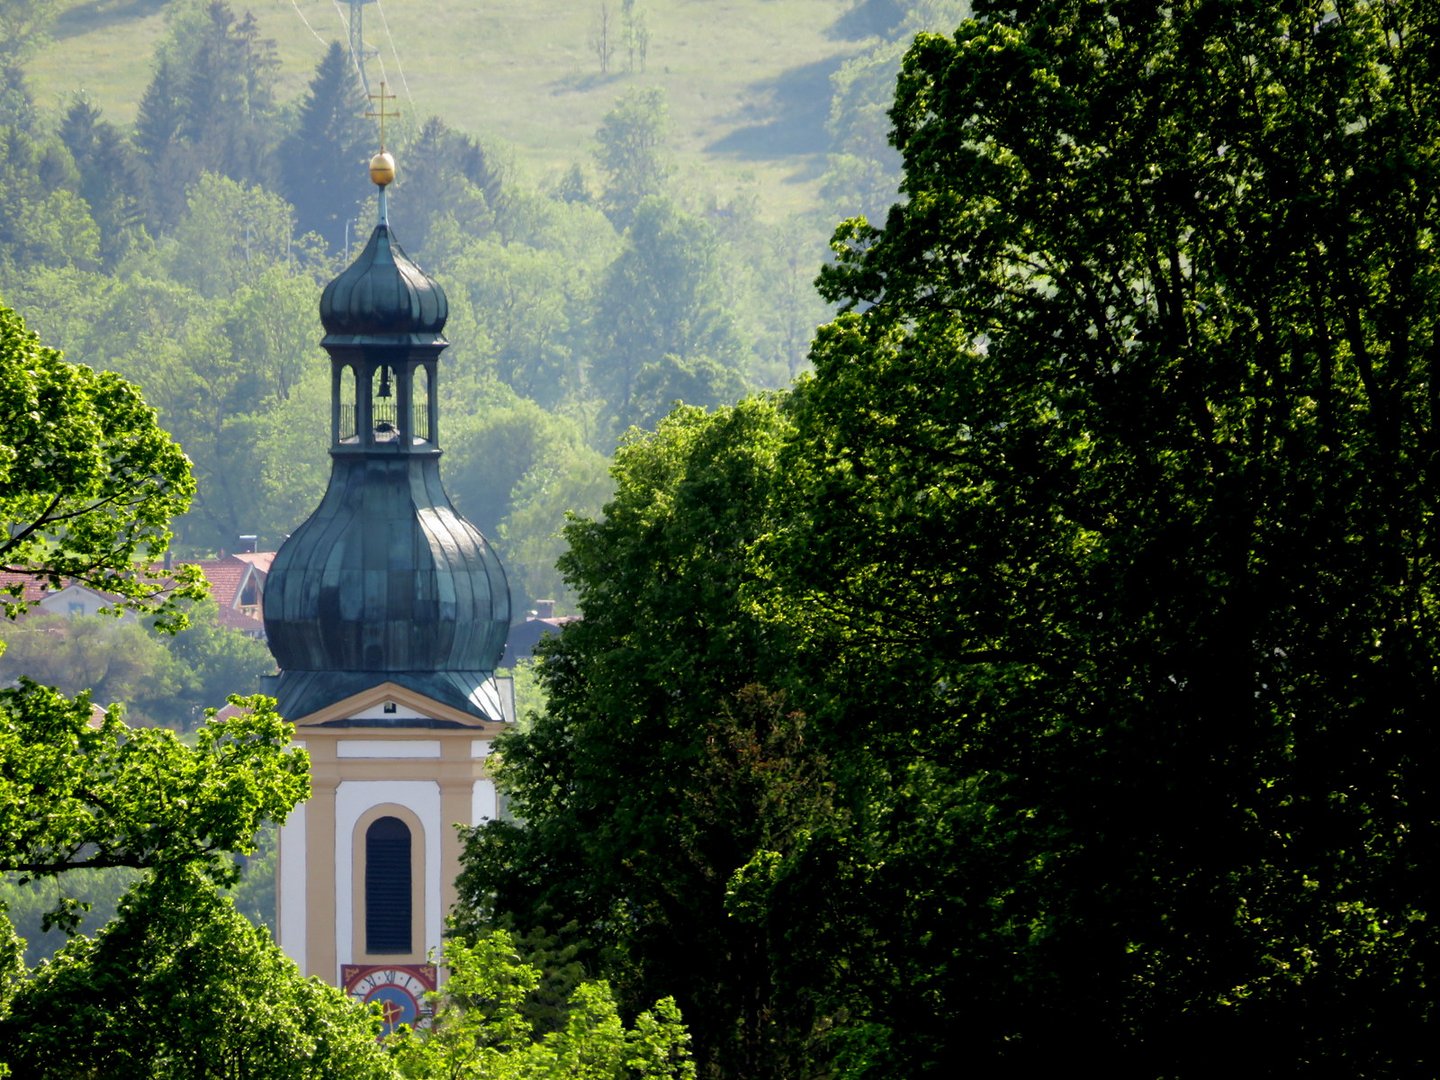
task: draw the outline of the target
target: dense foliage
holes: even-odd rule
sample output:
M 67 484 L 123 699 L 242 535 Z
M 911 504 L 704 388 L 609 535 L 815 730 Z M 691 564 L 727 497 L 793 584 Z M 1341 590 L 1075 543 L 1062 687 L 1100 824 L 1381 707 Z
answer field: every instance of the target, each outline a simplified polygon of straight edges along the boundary
M 273 546 L 313 505 L 323 481 L 327 368 L 316 347 L 315 293 L 370 228 L 360 163 L 373 147 L 341 48 L 330 48 L 300 101 L 275 100 L 276 52 L 250 15 L 218 0 L 169 3 L 134 130 L 107 120 L 101 103 L 81 93 L 55 111 L 31 99 L 23 68 L 60 10 L 51 0 L 16 0 L 0 13 L 0 276 L 7 298 L 84 365 L 66 364 L 5 310 L 0 353 L 0 504 L 7 512 L 6 566 L 51 577 L 76 577 L 145 611 L 162 597 L 193 593 L 185 573 L 147 578 L 175 531 L 186 554 L 229 548 L 245 532 Z M 167 643 L 133 620 L 7 626 L 6 684 L 27 672 L 62 686 L 64 694 L 21 680 L 0 693 L 0 871 L 9 872 L 4 897 L 25 896 L 28 917 L 76 928 L 78 880 L 106 895 L 105 925 L 28 973 L 8 922 L 0 919 L 0 1053 L 20 1075 L 387 1075 L 370 1019 L 296 972 L 264 937 L 247 928 L 221 891 L 263 819 L 281 820 L 303 792 L 303 756 L 285 753 L 286 730 L 263 702 L 239 719 L 203 726 L 193 747 L 164 731 L 125 725 L 117 708 L 97 719 L 81 686 L 103 700 L 129 699 L 131 720 L 190 726 L 194 705 L 249 682 L 255 652 L 203 616 Z M 669 165 L 662 93 L 623 93 L 597 133 L 598 152 L 545 192 L 527 185 L 496 149 L 435 119 L 391 130 L 403 163 L 391 206 L 400 236 L 451 290 L 452 317 L 445 371 L 447 476 L 465 512 L 502 539 L 521 602 L 565 589 L 552 568 L 566 511 L 597 511 L 609 490 L 604 459 L 628 424 L 655 425 L 676 400 L 713 407 L 796 374 L 821 307 L 809 284 L 816 227 L 802 218 L 770 231 L 753 208 L 696 195 Z M 484 1058 L 505 1075 L 685 1076 L 691 1073 L 677 1011 L 664 1000 L 627 1027 L 603 984 L 581 983 L 572 1002 L 548 1001 L 549 1028 Z M 712 733 L 714 781 L 753 776 L 757 747 L 799 746 L 802 718 L 761 690 L 737 699 L 737 719 Z M 749 789 L 710 805 L 706 836 L 694 838 L 713 897 L 717 875 L 745 846 L 727 838 L 727 816 L 757 806 L 782 851 L 781 822 L 820 814 L 820 797 L 774 810 L 767 794 Z M 449 1036 L 488 1038 L 489 1014 L 457 994 L 433 1039 L 413 1039 L 399 1054 L 418 1075 Z M 626 70 L 645 70 L 644 13 L 625 3 Z M 735 934 L 736 961 L 777 1000 L 753 933 Z M 740 411 L 741 426 L 776 424 L 773 410 Z M 712 963 L 698 982 L 723 987 L 729 977 Z M 497 955 L 479 979 L 510 971 Z
M 687 1045 L 689 1040 L 673 1000 L 666 998 L 640 1013 L 629 1027 L 622 1021 L 610 990 L 603 982 L 583 982 L 575 987 L 554 1030 L 536 1036 L 526 1015 L 527 1002 L 541 981 L 541 971 L 517 958 L 513 941 L 501 930 L 482 936 L 473 946 L 451 941 L 443 950 L 447 979 L 442 991 L 431 996 L 433 1020 L 419 1029 L 402 1028 L 387 1041 L 401 1077 L 426 1080 L 465 1076 L 498 1080 L 568 1080 L 578 1076 L 602 1080 L 693 1080 L 695 1073 Z
M 724 1050 L 747 1076 L 790 1051 L 776 1040 L 774 1015 L 803 1007 L 779 991 L 771 976 L 764 930 L 744 920 L 722 918 L 731 876 L 758 848 L 785 852 L 799 830 L 823 821 L 830 807 L 802 721 L 758 684 L 773 679 L 788 654 L 786 634 L 766 626 L 741 604 L 748 547 L 774 525 L 772 500 L 777 457 L 788 426 L 774 402 L 762 397 L 710 415 L 682 409 L 662 423 L 656 436 L 630 440 L 616 454 L 617 493 L 603 520 L 573 523 L 561 566 L 577 587 L 585 617 L 551 644 L 540 672 L 551 706 L 526 737 L 507 742 L 501 774 L 522 827 L 502 821 L 472 833 L 459 887 L 475 910 L 461 928 L 474 933 L 474 920 L 502 914 L 527 931 L 542 927 L 584 937 L 592 957 L 600 951 L 618 989 L 633 1006 L 656 999 L 659 986 L 678 998 L 699 1047 Z
M 96 725 L 87 697 L 72 699 L 28 681 L 0 693 L 0 736 L 5 766 L 0 811 L 0 868 L 30 876 L 53 875 L 78 867 L 125 867 L 156 869 L 186 865 L 201 866 L 216 882 L 229 882 L 234 868 L 222 854 L 247 850 L 262 821 L 283 819 L 293 805 L 308 794 L 308 762 L 303 753 L 288 751 L 289 726 L 260 698 L 249 700 L 247 712 L 226 721 L 212 721 L 200 729 L 195 747 L 186 746 L 167 729 L 130 729 L 113 709 Z
M 15 312 L 0 306 L 0 519 L 0 568 L 37 575 L 55 586 L 68 578 L 116 596 L 117 602 L 142 610 L 157 609 L 162 619 L 176 619 L 175 601 L 204 595 L 195 570 L 167 574 L 156 564 L 170 543 L 169 520 L 187 508 L 195 487 L 186 458 L 133 385 L 114 375 L 65 361 L 56 350 L 42 346 Z M 6 588 L 5 613 L 13 617 L 25 608 L 19 585 Z
M 1113 4 L 1060 2 L 985 6 L 952 37 L 922 35 L 906 55 L 892 116 L 906 195 L 880 226 L 846 222 L 821 287 L 846 312 L 817 335 L 805 378 L 770 423 L 738 429 L 769 406 L 677 418 L 616 458 L 617 495 L 601 520 L 573 525 L 567 569 L 587 618 L 563 634 L 540 668 L 550 707 L 502 750 L 520 826 L 490 826 L 471 837 L 464 893 L 477 916 L 570 936 L 635 1004 L 670 988 L 694 1024 L 701 1075 L 943 1076 L 1068 1070 L 1083 1057 L 1118 1075 L 1415 1075 L 1430 1072 L 1436 859 L 1437 521 L 1439 41 L 1433 4 L 1396 2 Z M 722 762 L 743 763 L 745 781 L 715 782 Z M 747 933 L 761 962 L 735 960 Z
M 205 723 L 190 746 L 166 729 L 128 727 L 118 706 L 101 712 L 83 692 L 72 698 L 22 676 L 0 690 L 0 872 L 11 889 L 80 872 L 94 885 L 97 872 L 124 868 L 137 873 L 114 918 L 93 938 L 78 937 L 32 972 L 0 897 L 0 1074 L 30 1077 L 92 1075 L 96 1070 L 151 1077 L 194 1076 L 199 1062 L 210 1075 L 318 1077 L 387 1075 L 372 1018 L 317 981 L 304 979 L 263 932 L 254 930 L 219 891 L 237 878 L 233 854 L 251 852 L 262 823 L 282 820 L 308 792 L 308 761 L 268 699 L 233 700 L 247 707 L 232 719 Z M 166 551 L 170 515 L 184 511 L 193 487 L 189 464 L 131 383 L 66 361 L 40 344 L 11 311 L 0 307 L 0 393 L 8 418 L 0 459 L 0 509 L 5 513 L 7 568 L 53 581 L 69 576 L 117 595 L 121 603 L 175 627 L 182 621 L 174 599 L 198 591 L 183 574 L 156 575 L 148 569 Z M 74 931 L 85 906 L 63 887 L 51 893 L 40 925 Z M 27 601 L 18 588 L 5 609 L 11 619 L 23 612 Z
M 158 1078 L 209 1076 L 287 1080 L 389 1078 L 395 1075 L 377 1041 L 379 1022 L 330 985 L 302 977 L 262 928 L 253 927 L 213 886 L 188 873 L 160 873 L 136 887 L 122 900 L 120 914 L 93 937 L 76 937 L 19 989 L 6 1016 L 0 1015 L 0 1038 L 16 1077 L 116 1076 Z

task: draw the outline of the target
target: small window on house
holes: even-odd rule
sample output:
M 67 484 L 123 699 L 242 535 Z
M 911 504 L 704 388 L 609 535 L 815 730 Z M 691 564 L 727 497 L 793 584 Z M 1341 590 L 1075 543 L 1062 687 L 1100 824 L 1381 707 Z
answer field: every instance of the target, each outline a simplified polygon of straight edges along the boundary
M 83 616 L 86 612 L 84 601 L 68 601 L 68 616 Z
M 386 702 L 383 706 L 383 712 L 386 714 L 392 714 L 397 713 L 397 704 L 393 702 Z
M 397 817 L 385 816 L 374 821 L 366 831 L 365 910 L 366 952 L 373 954 L 411 952 L 411 876 L 411 833 L 409 827 Z

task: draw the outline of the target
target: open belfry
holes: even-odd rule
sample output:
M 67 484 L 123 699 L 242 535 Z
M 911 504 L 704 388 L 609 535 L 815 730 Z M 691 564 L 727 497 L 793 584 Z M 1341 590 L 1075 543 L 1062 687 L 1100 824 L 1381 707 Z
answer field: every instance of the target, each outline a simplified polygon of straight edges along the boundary
M 450 503 L 440 480 L 438 368 L 447 313 L 446 294 L 395 244 L 388 225 L 386 187 L 395 177 L 395 160 L 384 150 L 369 165 L 379 192 L 379 220 L 361 254 L 322 293 L 320 313 L 331 363 L 330 482 L 321 504 L 278 550 L 264 592 L 265 628 L 280 671 L 268 687 L 311 758 L 312 795 L 280 829 L 277 910 L 279 943 L 304 971 L 340 986 L 359 998 L 382 1001 L 392 1023 L 415 1020 L 423 991 L 436 983 L 427 955 L 441 943 L 444 916 L 453 903 L 460 851 L 455 823 L 473 824 L 497 816 L 497 797 L 485 765 L 492 741 L 513 713 L 513 693 L 493 675 L 506 643 L 511 604 L 504 572 L 490 544 Z

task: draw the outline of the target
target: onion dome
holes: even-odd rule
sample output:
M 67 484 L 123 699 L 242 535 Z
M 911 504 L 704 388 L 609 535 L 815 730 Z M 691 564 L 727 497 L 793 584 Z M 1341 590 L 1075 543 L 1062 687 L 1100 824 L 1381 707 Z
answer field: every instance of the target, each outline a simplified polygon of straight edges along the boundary
M 440 485 L 435 460 L 402 456 L 342 461 L 320 506 L 280 548 L 267 581 L 264 611 L 268 643 L 282 671 L 428 672 L 493 672 L 500 662 L 511 616 L 508 586 L 498 556 L 480 532 L 454 510 Z
M 320 318 L 329 337 L 345 339 L 415 335 L 433 338 L 441 333 L 448 317 L 448 302 L 443 288 L 410 260 L 390 234 L 388 224 L 383 221 L 376 226 L 363 250 L 352 264 L 324 288 L 320 303 Z
M 441 484 L 439 462 L 438 360 L 447 343 L 441 334 L 448 313 L 445 292 L 392 241 L 386 217 L 385 187 L 394 177 L 394 159 L 382 151 L 370 165 L 380 192 L 380 220 L 358 259 L 325 288 L 319 308 L 331 361 L 331 479 L 318 509 L 280 546 L 265 582 L 264 617 L 268 644 L 281 670 L 272 689 L 285 716 L 306 717 L 384 679 L 476 716 L 498 720 L 503 715 L 493 674 L 502 657 L 510 621 L 510 595 L 501 562 L 484 536 L 455 510 Z
M 491 719 L 502 718 L 492 674 L 501 661 L 510 625 L 509 587 L 497 554 L 479 531 L 456 512 L 441 488 L 437 455 L 362 452 L 336 455 L 330 484 L 319 508 L 280 546 L 265 585 L 264 616 L 268 645 L 282 671 L 274 693 L 285 716 L 302 717 L 385 679 L 460 709 Z

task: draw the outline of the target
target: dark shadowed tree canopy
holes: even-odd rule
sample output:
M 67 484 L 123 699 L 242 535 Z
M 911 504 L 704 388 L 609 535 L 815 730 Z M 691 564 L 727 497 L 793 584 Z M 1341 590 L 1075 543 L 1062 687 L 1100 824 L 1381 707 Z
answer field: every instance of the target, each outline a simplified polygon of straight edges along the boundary
M 882 912 L 869 1009 L 904 1072 L 945 1071 L 961 1058 L 1032 1063 L 1084 1047 L 1123 1073 L 1202 1076 L 1231 1066 L 1232 1049 L 1245 1044 L 1249 1071 L 1405 1074 L 1435 997 L 1423 989 L 1434 958 L 1435 783 L 1437 406 L 1437 148 L 1435 8 L 1423 3 L 1043 4 L 991 9 L 950 38 L 922 35 L 905 59 L 893 114 L 907 197 L 881 228 L 843 226 L 822 290 L 853 311 L 822 331 L 812 352 L 817 377 L 800 391 L 792 468 L 804 507 L 772 553 L 818 639 L 853 633 L 867 644 L 845 681 L 873 692 L 835 701 L 835 731 L 871 756 L 888 864 L 866 869 L 859 899 Z M 888 724 L 876 691 L 904 709 L 905 725 Z
M 711 520 L 735 495 L 621 455 L 620 494 L 602 522 L 573 529 L 569 571 L 586 616 L 546 657 L 550 710 L 506 761 L 527 824 L 491 845 L 472 845 L 472 866 L 488 866 L 495 909 L 558 925 L 573 916 L 617 948 L 608 963 L 637 981 L 666 971 L 645 938 L 685 938 L 692 977 L 742 924 L 767 929 L 779 1000 L 813 1006 L 769 1013 L 785 1037 L 810 1041 L 791 1074 L 866 1076 L 1042 1075 L 1092 1059 L 1117 1076 L 1428 1075 L 1435 1005 L 1436 709 L 1439 704 L 1440 266 L 1434 239 L 1440 196 L 1440 25 L 1432 2 L 1193 2 L 987 4 L 951 37 L 921 35 L 905 57 L 892 114 L 905 195 L 882 224 L 844 223 L 821 288 L 845 313 L 819 332 L 767 475 L 748 489 L 765 512 L 746 527 Z M 727 885 L 724 916 L 703 903 L 686 837 L 699 818 L 682 796 L 714 767 L 697 734 L 737 705 L 719 674 L 734 664 L 785 695 L 826 769 L 842 812 L 793 822 L 774 844 L 706 847 Z M 731 1050 L 703 1021 L 695 1027 L 701 1069 Z M 666 802 L 677 807 L 651 834 L 636 828 Z M 596 873 L 595 852 L 623 836 L 615 861 Z M 750 840 L 754 817 L 732 812 L 732 837 Z M 744 459 L 713 446 L 709 469 Z M 707 542 L 671 548 L 692 526 Z

